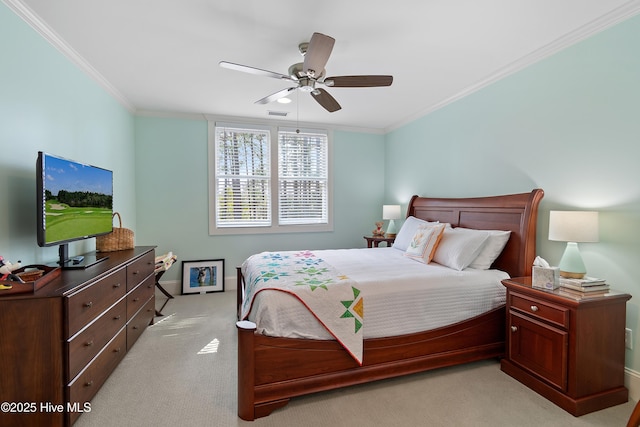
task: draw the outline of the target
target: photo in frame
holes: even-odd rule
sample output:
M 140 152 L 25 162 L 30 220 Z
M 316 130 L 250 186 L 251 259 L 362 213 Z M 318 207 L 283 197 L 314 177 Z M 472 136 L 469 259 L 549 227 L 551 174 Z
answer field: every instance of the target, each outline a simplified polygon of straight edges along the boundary
M 217 259 L 215 260 L 182 261 L 182 294 L 201 294 L 215 292 L 224 292 L 224 259 Z

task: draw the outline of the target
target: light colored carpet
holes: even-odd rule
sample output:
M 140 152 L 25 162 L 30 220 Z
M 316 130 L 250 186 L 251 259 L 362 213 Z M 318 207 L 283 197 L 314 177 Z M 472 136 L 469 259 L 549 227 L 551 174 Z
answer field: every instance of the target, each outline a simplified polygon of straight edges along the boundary
M 253 426 L 257 427 L 318 426 L 344 427 L 375 426 L 533 426 L 537 427 L 610 426 L 624 426 L 635 404 L 631 402 L 577 418 L 561 409 L 502 372 L 496 360 L 485 361 L 292 399 L 288 405 L 267 417 L 251 422 L 241 421 L 236 414 L 236 370 L 235 292 L 177 296 L 163 309 L 164 317 L 155 318 L 157 323 L 147 329 L 92 401 L 91 412 L 82 414 L 75 427 L 140 426 Z M 165 300 L 158 296 L 158 307 Z

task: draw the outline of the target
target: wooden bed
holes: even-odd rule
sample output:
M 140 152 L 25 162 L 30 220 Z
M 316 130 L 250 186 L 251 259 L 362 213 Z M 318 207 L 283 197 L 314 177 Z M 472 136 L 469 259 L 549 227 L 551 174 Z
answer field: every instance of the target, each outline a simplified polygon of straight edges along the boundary
M 503 306 L 483 315 L 455 324 L 429 331 L 392 337 L 365 339 L 363 365 L 359 365 L 337 341 L 269 337 L 255 333 L 256 325 L 248 321 L 237 321 L 238 339 L 238 416 L 246 421 L 269 415 L 272 411 L 287 404 L 292 397 L 479 360 L 503 356 L 505 337 L 505 310 Z M 478 229 L 510 230 L 511 234 L 507 245 L 492 267 L 506 271 L 513 277 L 530 276 L 536 248 L 536 230 L 538 206 L 544 194 L 540 188 L 528 193 L 476 198 L 461 198 L 457 199 L 412 197 L 406 215 L 432 221 L 448 222 L 455 226 Z M 237 268 L 239 306 L 244 292 L 244 283 L 241 268 Z

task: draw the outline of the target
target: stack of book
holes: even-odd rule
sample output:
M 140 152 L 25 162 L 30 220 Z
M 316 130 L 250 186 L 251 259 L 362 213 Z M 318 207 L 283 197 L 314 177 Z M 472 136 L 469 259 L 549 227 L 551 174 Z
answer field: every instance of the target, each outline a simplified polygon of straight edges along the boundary
M 610 287 L 604 279 L 589 277 L 586 276 L 581 279 L 566 278 L 560 277 L 560 292 L 566 295 L 580 298 L 597 297 L 609 293 Z

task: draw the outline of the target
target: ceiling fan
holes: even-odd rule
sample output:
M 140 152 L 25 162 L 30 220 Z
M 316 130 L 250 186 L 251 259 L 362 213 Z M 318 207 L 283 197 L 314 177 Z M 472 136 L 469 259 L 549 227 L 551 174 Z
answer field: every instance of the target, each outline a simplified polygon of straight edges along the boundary
M 299 51 L 304 57 L 304 62 L 294 64 L 289 67 L 288 74 L 283 74 L 244 65 L 223 61 L 219 63 L 221 67 L 253 74 L 289 81 L 297 85 L 286 88 L 263 98 L 254 103 L 259 104 L 266 104 L 284 97 L 294 90 L 299 89 L 304 92 L 309 92 L 318 103 L 329 112 L 334 112 L 341 109 L 340 104 L 326 90 L 315 86 L 322 85 L 329 87 L 370 87 L 391 86 L 394 76 L 384 75 L 365 75 L 325 77 L 326 73 L 325 67 L 334 46 L 335 39 L 329 36 L 317 32 L 312 35 L 310 42 L 299 44 Z

